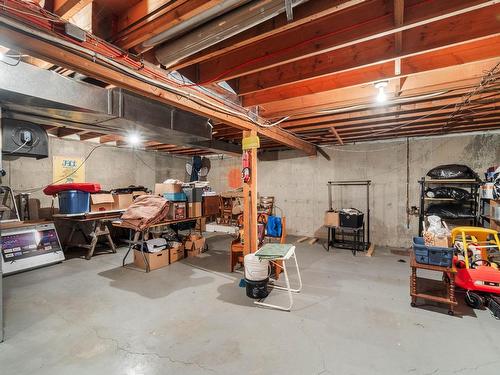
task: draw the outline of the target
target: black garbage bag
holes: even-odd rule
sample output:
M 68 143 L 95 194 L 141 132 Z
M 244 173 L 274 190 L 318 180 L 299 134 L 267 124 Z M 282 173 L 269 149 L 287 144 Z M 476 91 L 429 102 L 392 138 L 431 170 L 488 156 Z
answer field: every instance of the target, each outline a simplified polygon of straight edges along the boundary
M 427 174 L 427 176 L 433 179 L 478 179 L 478 175 L 469 167 L 465 165 L 453 164 L 447 165 L 441 165 L 430 170 Z
M 459 204 L 453 203 L 439 203 L 428 206 L 426 214 L 429 215 L 435 215 L 440 217 L 443 219 L 451 219 L 470 218 L 472 215 L 472 211 L 470 207 Z
M 453 199 L 459 201 L 470 200 L 472 197 L 471 193 L 467 190 L 455 187 L 449 187 L 448 186 L 444 187 L 428 188 L 425 193 L 426 197 L 433 198 L 448 198 Z
M 493 187 L 493 197 L 495 200 L 499 200 L 500 198 L 500 178 L 499 178 L 495 180 Z

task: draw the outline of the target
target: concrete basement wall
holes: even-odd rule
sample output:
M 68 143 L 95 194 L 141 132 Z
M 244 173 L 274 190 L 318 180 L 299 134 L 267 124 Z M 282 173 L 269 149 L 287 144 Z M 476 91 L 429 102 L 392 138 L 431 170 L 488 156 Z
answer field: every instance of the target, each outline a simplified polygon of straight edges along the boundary
M 168 178 L 175 178 L 183 180 L 185 176 L 185 165 L 186 159 L 153 152 L 138 151 L 110 146 L 104 146 L 95 150 L 85 164 L 86 182 L 99 182 L 104 190 L 132 185 L 142 185 L 152 189 L 156 182 L 160 182 Z M 1 184 L 10 186 L 14 191 L 26 190 L 38 187 L 43 187 L 52 182 L 53 174 L 52 156 L 59 156 L 86 157 L 93 148 L 99 144 L 74 140 L 49 137 L 49 158 L 37 160 L 33 158 L 21 157 L 10 161 L 8 157 L 4 157 L 3 167 L 8 174 L 1 179 Z M 42 207 L 50 207 L 52 198 L 44 195 L 40 190 L 32 194 L 32 198 L 40 199 Z M 57 206 L 57 199 L 54 204 Z
M 330 155 L 330 162 L 321 156 L 315 157 L 300 157 L 296 151 L 265 153 L 258 165 L 258 190 L 260 195 L 276 196 L 276 203 L 282 210 L 287 219 L 287 230 L 289 234 L 326 237 L 326 230 L 322 227 L 324 211 L 328 208 L 327 180 L 372 180 L 371 194 L 371 241 L 377 245 L 399 247 L 410 246 L 412 236 L 418 232 L 418 217 L 410 216 L 410 224 L 407 228 L 406 201 L 406 175 L 407 171 L 406 140 L 368 143 L 323 149 Z M 500 163 L 500 134 L 491 132 L 482 134 L 409 139 L 409 206 L 419 206 L 419 186 L 417 182 L 430 169 L 438 165 L 454 163 L 465 164 L 469 166 L 482 176 L 487 167 Z M 240 168 L 240 158 L 228 158 L 223 160 L 213 160 L 209 180 L 217 191 L 228 190 L 228 174 L 231 169 Z M 335 208 L 350 207 L 365 208 L 365 190 L 354 188 L 335 188 L 334 196 L 338 198 L 334 201 Z

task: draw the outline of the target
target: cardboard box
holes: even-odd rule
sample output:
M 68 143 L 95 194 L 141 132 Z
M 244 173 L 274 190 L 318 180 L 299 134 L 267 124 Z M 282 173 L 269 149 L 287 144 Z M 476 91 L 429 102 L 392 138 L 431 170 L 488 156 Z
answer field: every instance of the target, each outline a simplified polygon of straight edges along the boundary
M 182 189 L 185 194 L 187 198 L 188 202 L 192 203 L 196 202 L 200 202 L 201 204 L 202 200 L 203 188 L 189 187 Z
M 195 257 L 199 255 L 204 249 L 205 245 L 205 238 L 198 235 L 190 235 L 186 241 L 185 240 L 184 246 L 187 253 L 187 257 Z
M 171 264 L 180 260 L 184 258 L 185 254 L 185 249 L 183 244 L 179 242 L 179 244 L 170 248 L 169 252 L 170 260 L 170 264 Z
M 186 202 L 170 202 L 169 209 L 167 216 L 168 221 L 169 220 L 181 220 L 186 218 L 187 209 L 186 204 Z
M 159 183 L 155 184 L 154 194 L 157 195 L 163 196 L 164 193 L 178 193 L 182 192 L 182 184 L 168 184 Z
M 449 248 L 450 246 L 451 238 L 446 236 L 445 237 L 441 237 L 435 236 L 434 235 L 433 244 L 432 246 L 439 247 L 444 247 Z
M 337 211 L 326 211 L 325 214 L 324 221 L 324 225 L 330 227 L 339 227 L 340 225 L 340 219 L 339 212 Z
M 122 209 L 127 209 L 133 202 L 133 194 L 115 194 L 113 195 L 114 203 L 113 209 L 117 210 Z
M 194 203 L 188 203 L 188 216 L 189 218 L 200 217 L 202 214 L 202 204 L 201 202 L 198 202 Z
M 490 207 L 490 211 L 489 215 L 491 219 L 495 221 L 500 222 L 500 216 L 499 212 L 500 208 L 500 200 L 490 200 L 489 203 Z
M 90 209 L 92 212 L 101 211 L 109 211 L 114 209 L 114 199 L 112 194 L 91 194 L 90 199 Z
M 195 230 L 197 231 L 206 232 L 206 219 L 205 217 L 201 217 L 196 223 L 196 225 Z
M 144 253 L 145 256 L 149 264 L 151 270 L 158 269 L 169 265 L 169 249 L 164 250 L 159 252 L 153 253 Z M 146 265 L 143 258 L 141 251 L 137 250 L 134 250 L 134 265 L 137 267 L 146 270 Z

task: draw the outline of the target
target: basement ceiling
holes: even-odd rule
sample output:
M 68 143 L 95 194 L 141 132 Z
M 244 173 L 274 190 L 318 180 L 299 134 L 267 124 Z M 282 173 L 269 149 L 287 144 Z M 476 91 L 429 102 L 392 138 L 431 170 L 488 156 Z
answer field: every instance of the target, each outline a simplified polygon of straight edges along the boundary
M 260 115 L 260 126 L 275 126 L 272 130 L 261 128 L 262 149 L 280 149 L 294 147 L 305 150 L 309 142 L 315 145 L 343 144 L 399 137 L 413 137 L 500 129 L 500 81 L 500 3 L 490 0 L 324 0 L 292 1 L 293 15 L 285 14 L 285 1 L 145 0 L 123 1 L 58 0 L 41 2 L 45 9 L 41 11 L 18 0 L 5 2 L 33 13 L 50 11 L 102 38 L 132 56 L 168 73 L 174 71 L 183 74 L 181 88 L 210 91 L 219 101 L 230 108 Z M 33 57 L 22 57 L 25 61 L 70 77 L 78 78 L 77 73 L 85 73 L 84 80 L 106 86 L 109 82 L 82 69 L 75 65 L 45 63 L 32 51 Z M 214 140 L 240 145 L 243 132 L 242 128 L 220 116 L 212 119 Z M 190 147 L 185 148 L 148 140 L 147 148 L 175 152 L 187 155 L 213 152 Z M 192 47 L 186 54 L 173 60 L 164 57 L 176 42 Z M 385 103 L 376 103 L 377 90 L 373 83 L 387 80 Z M 81 140 L 99 136 L 99 132 L 80 133 Z M 0 8 L 0 14 L 10 17 L 19 15 Z M 218 29 L 217 25 L 236 25 L 232 30 Z M 161 39 L 178 29 L 174 39 Z M 222 88 L 220 82 L 227 84 L 232 90 Z M 112 135 L 101 135 L 104 142 Z M 116 140 L 122 143 L 121 135 L 115 135 Z

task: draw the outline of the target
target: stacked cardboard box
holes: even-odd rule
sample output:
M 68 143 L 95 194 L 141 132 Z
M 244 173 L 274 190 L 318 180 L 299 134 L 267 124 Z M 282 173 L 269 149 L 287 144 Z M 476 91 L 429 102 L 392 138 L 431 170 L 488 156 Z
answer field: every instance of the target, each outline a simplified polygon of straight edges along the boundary
M 170 264 L 171 264 L 180 260 L 184 258 L 185 254 L 184 255 L 185 251 L 184 246 L 182 243 L 177 243 L 171 247 L 169 251 L 170 253 Z
M 159 252 L 152 253 L 144 252 L 144 256 L 145 256 L 150 267 L 150 270 L 155 270 L 169 265 L 169 251 L 170 250 L 166 249 Z M 138 250 L 134 250 L 134 265 L 137 267 L 146 270 L 146 264 L 144 260 L 143 254 Z
M 205 246 L 205 238 L 199 235 L 195 234 L 190 234 L 192 235 L 188 236 L 184 244 L 185 249 L 187 253 L 187 257 L 195 257 L 199 255 L 203 250 Z

